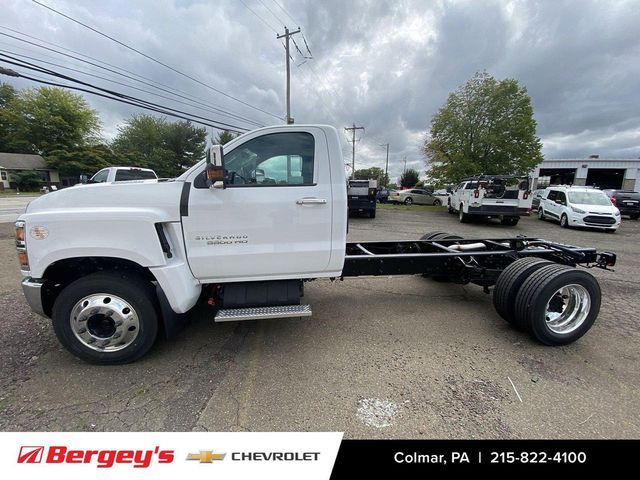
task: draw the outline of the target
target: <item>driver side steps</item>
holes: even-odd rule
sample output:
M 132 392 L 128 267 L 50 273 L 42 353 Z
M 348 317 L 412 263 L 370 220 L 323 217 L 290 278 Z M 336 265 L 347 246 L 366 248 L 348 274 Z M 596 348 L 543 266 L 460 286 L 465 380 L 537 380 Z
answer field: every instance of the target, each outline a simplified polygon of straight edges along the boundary
M 215 316 L 214 321 L 221 322 L 283 318 L 306 317 L 313 315 L 310 305 L 300 305 L 300 298 L 304 295 L 303 280 L 283 280 L 280 281 L 242 282 L 219 285 L 214 287 L 214 295 L 209 304 L 220 307 Z

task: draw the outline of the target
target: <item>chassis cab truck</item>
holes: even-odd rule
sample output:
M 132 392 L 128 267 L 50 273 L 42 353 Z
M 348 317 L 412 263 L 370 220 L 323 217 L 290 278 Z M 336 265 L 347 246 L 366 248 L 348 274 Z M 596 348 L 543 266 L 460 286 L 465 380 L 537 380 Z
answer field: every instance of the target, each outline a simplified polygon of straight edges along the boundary
M 202 161 L 174 180 L 84 185 L 58 191 L 32 201 L 16 223 L 16 241 L 25 297 L 34 311 L 51 319 L 57 338 L 70 352 L 90 362 L 108 364 L 131 362 L 147 353 L 160 333 L 168 337 L 178 330 L 199 300 L 210 307 L 212 319 L 216 322 L 310 316 L 312 307 L 300 303 L 305 283 L 314 279 L 378 275 L 418 274 L 459 283 L 474 283 L 487 289 L 495 284 L 494 301 L 499 315 L 544 343 L 554 345 L 575 341 L 591 327 L 599 311 L 600 291 L 596 280 L 588 272 L 574 268 L 579 264 L 607 268 L 615 263 L 615 254 L 528 238 L 463 239 L 440 231 L 412 241 L 347 243 L 347 183 L 338 133 L 333 127 L 318 125 L 288 125 L 260 129 L 240 136 L 223 147 L 213 146 Z

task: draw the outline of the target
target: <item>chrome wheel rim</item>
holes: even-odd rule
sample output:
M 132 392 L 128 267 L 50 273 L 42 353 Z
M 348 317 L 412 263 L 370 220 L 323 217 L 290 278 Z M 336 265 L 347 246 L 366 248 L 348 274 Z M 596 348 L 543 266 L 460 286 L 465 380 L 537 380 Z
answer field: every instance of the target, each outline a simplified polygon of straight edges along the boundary
M 540 207 L 538 210 L 538 215 L 539 219 L 543 219 L 544 215 L 543 216 L 543 211 Z
M 545 313 L 546 326 L 554 333 L 562 335 L 568 334 L 579 328 L 584 322 L 589 314 L 591 306 L 591 298 L 589 292 L 584 286 L 576 284 L 571 284 L 558 289 L 551 297 L 546 306 Z
M 85 297 L 78 301 L 72 309 L 70 316 L 70 326 L 76 338 L 85 346 L 93 350 L 104 352 L 115 352 L 126 348 L 133 343 L 139 334 L 140 324 L 138 315 L 129 302 L 117 296 L 105 293 L 97 293 Z
M 567 217 L 563 215 L 561 218 L 561 224 L 562 226 L 566 226 L 567 222 Z

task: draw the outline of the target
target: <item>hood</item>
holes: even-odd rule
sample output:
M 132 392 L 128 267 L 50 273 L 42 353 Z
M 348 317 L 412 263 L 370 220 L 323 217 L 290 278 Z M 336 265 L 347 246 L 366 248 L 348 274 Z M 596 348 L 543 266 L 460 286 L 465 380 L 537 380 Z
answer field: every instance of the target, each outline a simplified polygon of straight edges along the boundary
M 589 213 L 596 214 L 604 214 L 609 215 L 614 214 L 618 210 L 615 206 L 611 205 L 607 205 L 605 206 L 601 205 L 581 204 L 572 204 L 576 207 Z
M 160 209 L 175 216 L 179 219 L 179 206 L 181 193 L 184 182 L 176 181 L 159 182 L 154 181 L 89 184 L 70 187 L 45 194 L 31 201 L 27 207 L 26 214 L 57 210 L 93 209 L 110 208 L 147 208 Z

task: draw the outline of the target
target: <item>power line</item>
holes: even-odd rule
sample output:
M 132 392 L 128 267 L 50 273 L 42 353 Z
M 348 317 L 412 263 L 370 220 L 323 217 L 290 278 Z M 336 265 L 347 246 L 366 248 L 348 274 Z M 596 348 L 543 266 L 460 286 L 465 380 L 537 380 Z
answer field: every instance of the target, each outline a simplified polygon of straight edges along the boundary
M 127 70 L 102 61 L 95 58 L 45 41 L 47 43 L 57 47 L 77 54 L 96 61 L 139 77 L 139 78 L 135 78 L 99 64 L 49 47 L 5 33 L 0 32 L 0 35 L 2 35 L 37 47 L 93 66 L 98 68 L 132 80 L 157 89 L 178 97 L 186 99 L 211 108 L 226 116 L 240 120 L 260 126 L 265 126 L 256 121 L 203 102 L 198 98 L 169 86 Z M 18 32 L 15 33 L 39 40 L 38 38 Z M 0 26 L 1 28 L 16 32 L 6 27 Z M 161 85 L 167 89 L 162 88 L 153 84 Z M 149 81 L 138 80 L 142 78 Z M 175 92 L 183 93 L 183 95 Z
M 73 18 L 59 11 L 36 0 L 31 1 L 57 14 L 96 33 L 134 52 L 172 71 L 201 85 L 224 96 L 240 103 L 248 107 L 266 114 L 278 119 L 281 118 L 277 115 L 250 104 L 218 89 L 212 86 L 157 59 L 107 34 L 102 32 L 91 26 Z
M 292 21 L 295 25 L 300 25 L 299 23 L 295 21 L 295 20 L 289 13 L 278 1 L 274 0 L 273 0 L 273 4 L 274 2 Z
M 284 26 L 286 25 L 286 22 L 283 22 L 266 4 L 263 0 L 258 0 L 271 14 L 276 20 Z
M 98 75 L 86 72 L 66 66 L 47 61 L 29 56 L 0 49 L 0 52 L 36 61 L 68 70 L 92 77 L 100 79 L 120 85 L 135 90 L 162 98 L 197 109 L 214 113 L 218 113 L 213 110 L 188 103 L 163 95 L 143 89 L 121 82 Z M 12 57 L 7 55 L 7 59 Z
M 54 85 L 94 94 L 103 97 L 112 99 L 162 113 L 191 121 L 223 130 L 227 130 L 239 133 L 247 132 L 245 128 L 225 123 L 161 105 L 115 91 L 102 88 L 97 86 L 24 61 L 18 59 L 8 60 L 0 58 L 1 62 L 21 67 L 30 70 L 49 75 L 92 88 L 101 92 L 105 92 L 107 95 L 80 87 L 53 83 L 48 81 L 48 84 Z M 35 80 L 17 72 L 13 72 L 18 76 L 32 80 Z M 0 55 L 0 57 L 12 58 L 6 55 Z M 4 68 L 2 73 L 8 74 Z M 41 81 L 39 78 L 34 81 Z
M 260 20 L 270 29 L 275 33 L 278 34 L 278 31 L 272 26 L 262 17 L 247 5 L 244 1 L 245 0 L 240 0 L 241 3 L 252 13 Z

